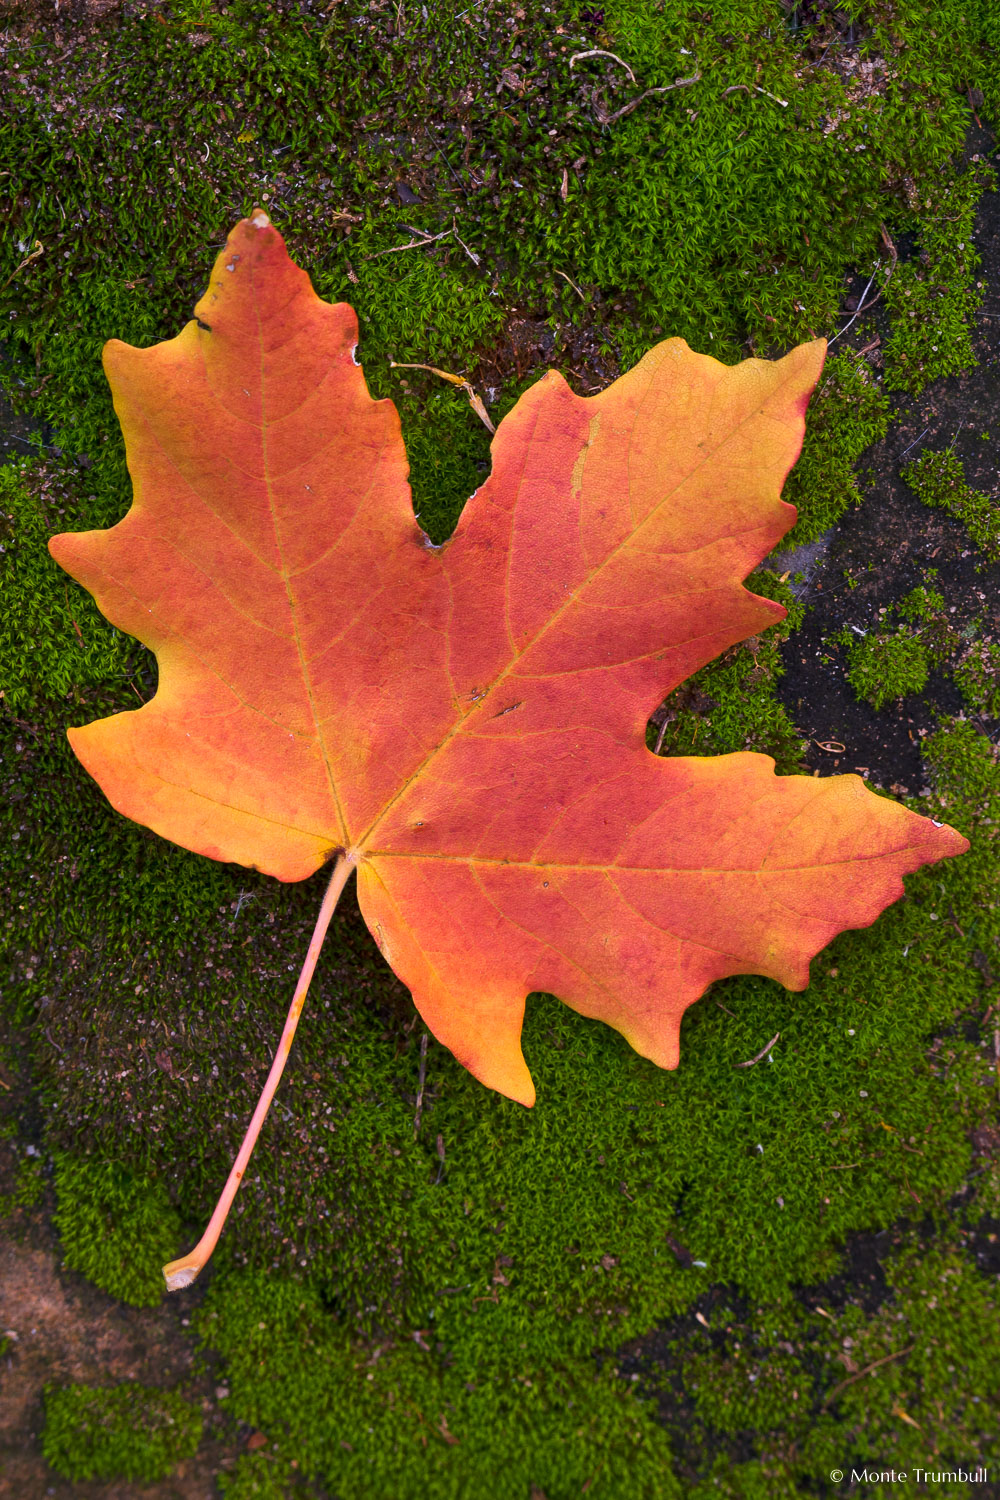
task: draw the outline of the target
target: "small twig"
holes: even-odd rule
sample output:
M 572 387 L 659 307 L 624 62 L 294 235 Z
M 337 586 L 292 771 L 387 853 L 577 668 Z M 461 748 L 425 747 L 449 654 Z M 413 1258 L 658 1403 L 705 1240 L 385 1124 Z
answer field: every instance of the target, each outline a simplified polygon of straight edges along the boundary
M 737 1019 L 734 1013 L 724 1006 L 720 1001 L 716 1000 L 717 1006 L 734 1019 Z
M 245 901 L 248 903 L 254 899 L 253 895 L 246 892 L 241 888 L 238 894 L 236 909 L 231 921 L 230 926 L 232 928 L 239 915 Z
M 567 274 L 557 269 L 554 273 L 565 279 L 568 283 L 577 293 L 581 300 L 588 301 L 585 295 L 580 289 L 571 279 Z
M 0 286 L 0 291 L 4 290 L 17 274 L 32 262 L 40 257 L 44 252 L 44 247 L 41 241 L 36 240 L 32 251 L 15 269 Z
M 56 446 L 44 443 L 36 436 L 32 439 L 27 439 L 16 433 L 3 431 L 0 436 L 5 439 L 22 443 L 27 448 L 31 451 L 40 451 L 43 449 L 49 449 L 54 452 Z
M 841 742 L 832 740 L 823 742 L 814 740 L 813 742 L 820 749 L 830 753 L 841 754 L 846 753 L 846 748 Z
M 617 55 L 603 49 L 594 49 L 575 54 L 569 59 L 569 66 L 571 71 L 576 61 L 596 56 L 603 56 L 610 57 L 621 65 L 628 73 L 633 85 L 637 82 L 632 69 Z
M 426 1064 L 428 1044 L 428 1035 L 425 1031 L 421 1036 L 419 1073 L 418 1078 L 418 1090 L 416 1100 L 416 1107 L 413 1130 L 414 1138 L 418 1135 L 421 1120 L 426 1074 Z
M 428 235 L 418 240 L 413 240 L 404 245 L 391 248 L 365 256 L 363 259 L 367 260 L 380 257 L 386 254 L 399 252 L 432 243 L 450 235 L 454 232 L 450 229 L 434 236 Z
M 665 717 L 660 727 L 653 753 L 658 756 L 661 751 L 667 728 L 671 720 Z
M 673 84 L 649 89 L 611 115 L 604 114 L 603 110 L 598 106 L 595 112 L 599 124 L 606 126 L 631 113 L 643 100 L 652 95 L 670 91 L 683 87 L 692 85 L 701 79 L 702 73 L 700 69 L 691 77 L 677 79 Z
M 852 325 L 860 314 L 874 304 L 881 292 L 866 307 L 865 299 L 875 279 L 876 274 L 882 263 L 880 258 L 876 263 L 875 268 L 862 294 L 857 308 L 853 315 L 843 329 L 842 329 L 828 341 L 828 346 L 832 346 Z
M 822 1404 L 821 1410 L 830 1405 L 843 1390 L 887 1363 L 905 1356 L 911 1352 L 916 1346 L 912 1344 L 906 1348 L 884 1357 L 871 1363 L 863 1369 L 849 1376 L 842 1381 L 830 1391 Z
M 930 429 L 927 426 L 917 438 L 913 440 L 903 452 L 898 456 L 901 458 L 905 456 L 918 442 L 920 442 Z
M 443 149 L 437 142 L 435 137 L 431 133 L 429 127 L 425 125 L 424 130 L 434 146 L 438 154 L 443 160 L 464 193 L 468 196 L 468 190 L 466 186 L 455 170 Z
M 753 89 L 767 96 L 784 107 L 788 107 L 789 101 L 784 100 L 759 85 L 754 85 Z M 731 92 L 738 90 L 743 90 L 749 93 L 752 91 L 750 86 L 743 84 L 737 84 L 728 87 L 723 91 L 721 97 L 724 97 Z
M 12 714 L 10 716 L 14 723 L 31 733 L 41 743 L 42 737 L 38 730 L 30 723 Z
M 67 612 L 81 646 L 85 648 L 84 640 L 78 624 L 70 611 L 68 596 L 68 592 L 64 581 L 63 586 Z
M 52 371 L 45 376 L 39 384 L 30 394 L 30 399 L 36 399 L 44 387 L 56 372 Z
M 390 368 L 421 368 L 435 374 L 466 391 L 471 405 L 492 434 L 496 429 L 488 414 L 482 401 L 468 380 L 425 364 L 390 361 Z
M 744 1062 L 737 1063 L 733 1066 L 740 1068 L 747 1068 L 753 1066 L 767 1056 L 779 1038 L 780 1032 L 775 1034 L 762 1050 L 753 1058 Z
M 453 218 L 452 233 L 465 252 L 472 261 L 474 265 L 479 266 L 481 258 L 471 250 L 459 236 L 458 237 L 454 216 Z
M 880 223 L 880 229 L 881 239 L 890 256 L 893 269 L 898 261 L 898 252 L 892 239 L 885 227 L 884 223 Z

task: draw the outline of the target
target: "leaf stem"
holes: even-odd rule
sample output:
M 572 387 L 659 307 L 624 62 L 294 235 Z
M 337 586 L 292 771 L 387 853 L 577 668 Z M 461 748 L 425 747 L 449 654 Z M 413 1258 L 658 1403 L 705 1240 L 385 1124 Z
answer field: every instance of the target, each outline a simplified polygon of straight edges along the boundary
M 178 1290 L 191 1284 L 211 1257 L 246 1169 L 260 1130 L 281 1078 L 320 952 L 336 905 L 356 862 L 355 854 L 342 852 L 338 857 L 320 909 L 307 954 L 298 980 L 280 1040 L 265 1084 L 236 1159 L 204 1234 L 194 1249 L 188 1255 L 164 1265 L 163 1272 L 169 1290 Z

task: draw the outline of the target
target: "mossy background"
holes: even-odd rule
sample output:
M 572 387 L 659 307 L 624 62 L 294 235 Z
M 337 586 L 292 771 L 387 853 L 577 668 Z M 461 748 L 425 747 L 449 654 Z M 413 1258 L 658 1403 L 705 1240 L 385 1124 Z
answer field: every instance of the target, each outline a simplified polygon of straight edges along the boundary
M 190 316 L 217 248 L 237 218 L 263 203 L 323 296 L 357 308 L 367 384 L 399 405 L 421 525 L 441 540 L 489 466 L 489 434 L 462 393 L 392 359 L 467 373 L 497 423 L 549 364 L 585 393 L 601 388 L 667 334 L 729 362 L 844 328 L 866 283 L 881 294 L 882 346 L 866 360 L 869 321 L 845 328 L 810 411 L 807 444 L 786 492 L 801 514 L 787 547 L 813 542 L 860 502 L 858 458 L 889 429 L 894 401 L 975 366 L 976 319 L 985 292 L 974 237 L 976 207 L 997 179 L 968 131 L 1000 117 L 1000 24 L 990 0 L 878 3 L 485 3 L 185 4 L 124 6 L 78 25 L 9 5 L 0 181 L 6 392 L 43 426 L 0 471 L 4 560 L 0 660 L 4 793 L 4 1100 L 18 1172 L 7 1203 L 13 1225 L 48 1192 L 66 1268 L 132 1306 L 157 1300 L 157 1265 L 200 1234 L 264 1077 L 320 898 L 322 877 L 291 887 L 187 854 L 115 814 L 68 750 L 64 728 L 137 705 L 156 689 L 155 661 L 108 625 L 44 550 L 53 532 L 113 525 L 130 503 L 123 450 L 98 358 L 109 336 L 144 345 L 173 335 Z M 483 1089 L 431 1041 L 419 1130 L 415 1130 L 421 1025 L 348 900 L 335 916 L 292 1061 L 190 1329 L 225 1380 L 212 1422 L 232 1443 L 214 1478 L 229 1500 L 292 1494 L 392 1500 L 489 1494 L 502 1500 L 826 1493 L 831 1469 L 1000 1464 L 996 1008 L 996 648 L 981 617 L 974 638 L 937 632 L 932 580 L 884 625 L 951 669 L 966 703 L 922 741 L 928 793 L 911 804 L 971 836 L 971 854 L 908 878 L 907 895 L 869 931 L 843 934 L 817 961 L 804 996 L 752 977 L 719 984 L 684 1020 L 681 1068 L 660 1073 L 612 1032 L 539 995 L 529 1001 L 524 1048 L 540 1094 L 532 1113 Z M 804 729 L 778 694 L 785 647 L 804 620 L 791 569 L 758 573 L 753 585 L 790 605 L 788 621 L 710 666 L 651 719 L 650 744 L 672 754 L 764 749 L 786 774 L 803 766 Z M 50 1397 L 45 1456 L 69 1482 L 83 1475 L 93 1432 L 65 1396 Z M 950 507 L 988 568 L 995 530 L 960 472 L 938 465 L 927 504 Z M 881 1235 L 879 1298 L 856 1296 L 843 1257 L 858 1234 Z M 120 1434 L 102 1450 L 124 1478 L 143 1472 Z M 890 716 L 913 676 L 879 701 Z M 889 1494 L 866 1480 L 839 1492 Z

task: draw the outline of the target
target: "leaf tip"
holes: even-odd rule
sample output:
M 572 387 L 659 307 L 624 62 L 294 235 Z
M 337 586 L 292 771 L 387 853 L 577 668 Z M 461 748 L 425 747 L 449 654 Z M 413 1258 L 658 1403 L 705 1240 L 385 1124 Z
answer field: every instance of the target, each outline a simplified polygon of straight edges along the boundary
M 256 207 L 250 219 L 251 225 L 258 229 L 265 229 L 271 226 L 271 220 L 265 211 Z

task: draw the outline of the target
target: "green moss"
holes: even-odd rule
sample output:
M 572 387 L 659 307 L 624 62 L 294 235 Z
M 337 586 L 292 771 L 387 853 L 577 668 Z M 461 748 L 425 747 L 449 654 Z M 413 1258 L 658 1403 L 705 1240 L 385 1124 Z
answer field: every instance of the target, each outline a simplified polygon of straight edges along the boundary
M 41 1444 L 45 1459 L 58 1474 L 70 1480 L 125 1480 L 149 1483 L 167 1477 L 181 1460 L 194 1454 L 202 1433 L 202 1418 L 196 1406 L 177 1393 L 130 1383 L 111 1388 L 82 1385 L 48 1386 L 45 1391 L 45 1427 Z
M 597 1493 L 666 1500 L 684 1493 L 671 1474 L 669 1443 L 645 1404 L 623 1387 L 612 1368 L 596 1374 L 591 1361 L 561 1357 L 556 1368 L 539 1363 L 530 1328 L 522 1324 L 509 1344 L 485 1335 L 472 1361 L 469 1348 L 445 1358 L 434 1321 L 417 1334 L 378 1344 L 379 1354 L 353 1345 L 314 1288 L 247 1274 L 228 1281 L 198 1322 L 209 1340 L 226 1355 L 234 1409 L 270 1435 L 271 1460 L 242 1476 L 226 1493 L 275 1495 L 273 1465 L 295 1456 L 301 1471 L 342 1495 L 387 1500 L 429 1492 L 446 1500 L 489 1492 L 502 1500 L 521 1500 L 534 1487 L 550 1495 L 571 1495 L 598 1480 Z
M 218 1475 L 217 1481 L 220 1492 L 227 1500 L 287 1500 L 290 1494 L 312 1493 L 295 1484 L 298 1475 L 289 1458 L 283 1461 L 279 1455 L 264 1451 L 241 1454 L 232 1472 Z
M 4 608 L 0 616 L 0 650 L 5 708 L 23 718 L 36 704 L 41 683 L 48 694 L 64 696 L 126 675 L 126 661 L 137 645 L 107 625 L 90 595 L 71 583 L 47 553 L 47 539 L 71 523 L 65 519 L 73 507 L 64 482 L 34 460 L 0 467 L 0 544 L 4 551 Z
M 976 712 L 988 717 L 1000 718 L 1000 644 L 993 642 L 980 642 L 973 645 L 967 657 L 954 671 L 955 680 L 970 707 Z
M 847 676 L 858 698 L 867 700 L 878 710 L 888 703 L 921 691 L 927 680 L 930 664 L 926 648 L 918 638 L 905 629 L 899 629 L 892 635 L 875 634 L 850 643 L 847 652 Z
M 921 584 L 897 603 L 880 609 L 878 627 L 867 635 L 847 626 L 830 637 L 832 644 L 846 646 L 847 676 L 858 698 L 866 700 L 878 709 L 924 689 L 930 670 L 947 664 L 956 677 L 971 658 L 966 636 L 955 630 L 944 597 L 937 589 Z M 928 579 L 936 575 L 936 570 L 929 570 Z
M 915 462 L 902 469 L 902 476 L 924 504 L 946 509 L 965 525 L 975 545 L 993 562 L 1000 561 L 1000 512 L 995 499 L 973 489 L 965 483 L 961 461 L 949 450 L 936 452 L 928 449 Z
M 983 191 L 996 185 L 995 173 L 982 162 L 961 173 L 945 173 L 938 184 L 925 187 L 918 233 L 921 250 L 918 259 L 883 268 L 881 279 L 885 300 L 895 320 L 885 348 L 886 383 L 889 388 L 919 391 L 931 380 L 959 373 L 977 364 L 972 344 L 975 315 L 983 299 L 983 282 L 974 278 L 981 259 L 974 248 L 975 210 Z
M 909 1471 L 911 1483 L 917 1483 L 917 1467 L 934 1472 L 988 1466 L 997 1437 L 994 1403 L 995 1359 L 975 1330 L 992 1325 L 1000 1309 L 995 1285 L 978 1274 L 960 1233 L 951 1232 L 929 1249 L 911 1232 L 885 1264 L 885 1298 L 874 1312 L 850 1304 L 831 1314 L 826 1293 L 809 1293 L 801 1305 L 765 1304 L 742 1314 L 724 1306 L 711 1318 L 712 1334 L 698 1329 L 674 1345 L 677 1378 L 694 1409 L 689 1440 L 704 1458 L 707 1476 L 688 1493 L 701 1500 L 717 1494 L 737 1500 L 749 1495 L 812 1493 L 816 1475 L 839 1471 Z M 757 1451 L 753 1461 L 733 1465 L 735 1446 L 740 1439 Z M 968 1482 L 935 1484 L 935 1492 L 957 1497 L 968 1492 Z M 887 1497 L 899 1487 L 886 1477 L 863 1492 Z
M 174 1255 L 180 1232 L 179 1220 L 161 1184 L 144 1177 L 136 1177 L 113 1159 L 74 1158 L 61 1151 L 55 1157 L 56 1211 L 53 1219 L 60 1236 L 65 1266 L 81 1273 L 104 1290 L 132 1306 L 152 1306 L 159 1302 L 164 1291 L 161 1265 Z
M 0 1220 L 10 1216 L 22 1209 L 30 1209 L 35 1207 L 43 1200 L 45 1188 L 45 1174 L 44 1163 L 40 1158 L 25 1156 L 18 1158 L 12 1191 L 0 1197 Z
M 848 352 L 829 357 L 820 383 L 807 411 L 806 434 L 801 457 L 790 475 L 782 497 L 799 508 L 799 520 L 781 544 L 783 550 L 815 539 L 835 523 L 846 509 L 861 502 L 855 466 L 862 453 L 886 434 L 889 414 L 889 401 L 866 363 Z
M 935 620 L 943 614 L 946 608 L 946 602 L 943 595 L 938 590 L 921 585 L 914 589 L 901 600 L 897 607 L 898 613 L 906 620 L 913 622 L 928 623 Z
M 953 167 L 970 117 L 969 79 L 992 86 L 983 40 L 993 22 L 966 4 L 914 1 L 875 21 L 871 38 L 840 72 L 822 61 L 816 25 L 780 27 L 765 0 L 735 0 L 697 25 L 697 49 L 677 7 L 614 0 L 598 32 L 584 6 L 506 16 L 444 0 L 405 16 L 348 4 L 290 21 L 240 0 L 222 10 L 207 1 L 164 14 L 131 14 L 76 50 L 71 76 L 52 66 L 58 44 L 38 32 L 25 44 L 17 123 L 0 152 L 0 217 L 12 262 L 37 238 L 49 249 L 11 282 L 6 333 L 16 363 L 6 382 L 54 423 L 57 445 L 95 465 L 94 525 L 126 494 L 109 399 L 96 370 L 101 342 L 112 335 L 142 344 L 175 332 L 205 280 L 209 246 L 257 197 L 270 208 L 324 297 L 349 297 L 361 315 L 362 353 L 376 396 L 401 390 L 388 359 L 473 368 L 500 390 L 547 361 L 628 366 L 661 336 L 673 334 L 729 360 L 751 346 L 765 352 L 834 330 L 846 269 L 885 256 L 882 227 L 917 229 L 933 258 L 925 279 L 937 324 L 954 305 L 941 359 L 964 360 L 973 261 L 970 237 L 953 233 L 956 211 L 967 218 L 988 172 Z M 837 355 L 846 419 L 831 425 L 831 453 L 812 441 L 803 473 L 816 473 L 817 495 L 799 482 L 805 527 L 825 529 L 852 491 L 842 455 L 878 424 L 878 400 Z M 568 60 L 601 40 L 631 68 L 638 88 L 668 88 L 681 65 L 702 74 L 694 85 L 650 98 L 608 127 L 599 119 L 622 105 L 622 65 L 602 56 Z M 427 248 L 396 252 L 414 236 L 408 225 L 440 237 Z M 920 333 L 903 288 L 900 339 Z M 414 401 L 425 403 L 434 378 L 412 371 Z M 420 201 L 400 206 L 395 184 L 409 179 Z M 466 484 L 467 469 L 443 463 L 439 479 Z M 75 234 L 64 238 L 65 202 L 76 206 Z M 860 83 L 860 63 L 873 66 L 874 90 Z M 441 123 L 441 98 L 456 100 L 454 114 Z M 886 291 L 914 277 L 901 265 Z M 921 353 L 906 368 L 934 370 Z

